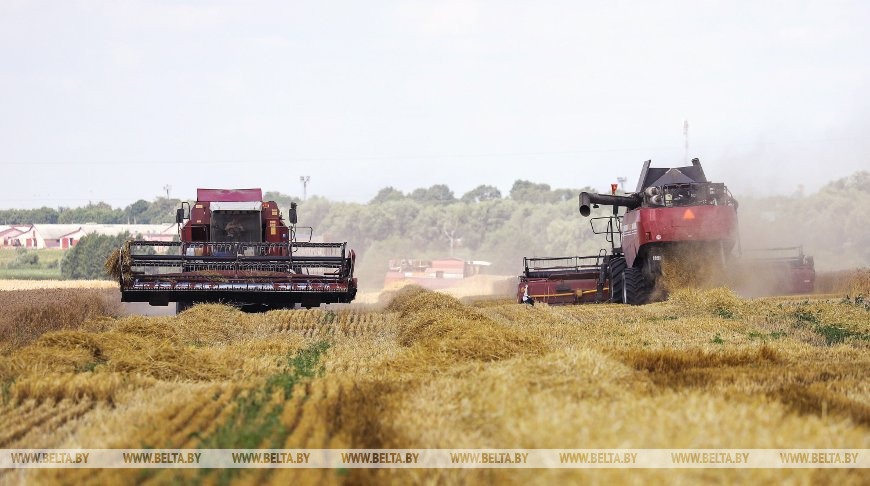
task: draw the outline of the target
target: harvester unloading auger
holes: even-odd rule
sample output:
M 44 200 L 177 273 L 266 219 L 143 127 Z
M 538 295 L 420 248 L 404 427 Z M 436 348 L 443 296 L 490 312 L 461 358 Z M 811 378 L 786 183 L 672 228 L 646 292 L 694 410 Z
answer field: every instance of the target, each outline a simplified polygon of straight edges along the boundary
M 573 263 L 566 259 L 525 259 L 525 272 L 520 278 L 518 297 L 527 292 L 534 299 L 552 303 L 617 302 L 639 305 L 659 296 L 653 293 L 662 275 L 663 260 L 691 258 L 707 265 L 724 269 L 733 258 L 733 251 L 738 242 L 737 203 L 723 183 L 708 182 L 698 159 L 693 159 L 691 166 L 672 168 L 651 168 L 649 160 L 643 165 L 636 192 L 616 196 L 616 185 L 612 189 L 612 194 L 581 193 L 579 197 L 579 212 L 587 218 L 598 205 L 613 206 L 613 216 L 592 219 L 593 232 L 606 234 L 611 246 L 611 252 L 588 257 L 574 257 Z M 604 219 L 608 224 L 604 231 L 595 231 L 595 221 Z M 554 261 L 569 261 L 568 265 L 552 266 Z M 626 208 L 625 215 L 619 216 L 619 207 Z M 689 272 L 698 270 L 688 267 Z
M 351 302 L 356 296 L 357 283 L 354 277 L 355 253 L 344 243 L 311 243 L 312 228 L 297 227 L 296 203 L 291 206 L 286 224 L 275 201 L 263 201 L 261 189 L 198 189 L 196 204 L 185 203 L 177 210 L 176 221 L 179 225 L 180 242 L 131 241 L 119 252 L 121 300 L 125 302 L 147 302 L 153 305 L 165 305 L 174 301 L 179 312 L 195 303 L 220 302 L 238 306 L 245 310 L 263 310 L 275 308 L 312 307 L 325 303 Z M 299 241 L 299 232 L 307 233 L 307 241 Z

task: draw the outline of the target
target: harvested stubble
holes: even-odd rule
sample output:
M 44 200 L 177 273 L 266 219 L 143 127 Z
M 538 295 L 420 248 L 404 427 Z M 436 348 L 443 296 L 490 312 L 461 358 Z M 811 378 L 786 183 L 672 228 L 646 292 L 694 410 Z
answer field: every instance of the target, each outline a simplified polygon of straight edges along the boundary
M 675 304 L 682 313 L 692 313 L 700 310 L 726 317 L 736 317 L 749 301 L 740 298 L 731 290 L 727 288 L 719 288 L 704 290 L 693 287 L 675 289 L 669 296 L 669 302 Z
M 441 289 L 436 292 L 460 299 L 469 300 L 489 300 L 508 297 L 512 297 L 516 291 L 516 277 L 492 275 L 477 275 L 457 281 L 454 286 Z M 390 284 L 381 291 L 363 294 L 361 302 L 386 306 L 405 288 L 420 288 L 420 285 L 411 280 L 401 280 Z
M 727 290 L 675 290 L 670 301 L 646 306 L 595 305 L 571 307 L 527 306 L 501 301 L 467 304 L 444 294 L 406 287 L 380 312 L 351 307 L 344 310 L 279 311 L 250 316 L 222 306 L 198 306 L 175 317 L 130 317 L 89 322 L 79 330 L 50 333 L 0 359 L 0 383 L 7 383 L 0 424 L 21 424 L 0 439 L 4 447 L 191 447 L 237 446 L 301 448 L 804 448 L 870 448 L 870 386 L 869 309 L 850 301 L 741 300 Z M 585 481 L 639 482 L 638 471 L 605 470 L 510 471 L 354 470 L 342 476 L 326 470 L 151 471 L 152 477 L 133 471 L 24 471 L 21 480 L 132 482 L 150 478 L 157 482 L 196 480 L 208 483 L 227 481 L 309 484 L 398 482 L 463 483 Z M 861 483 L 865 477 L 851 470 L 644 470 L 642 481 L 811 482 Z M 827 325 L 847 330 L 842 341 L 828 343 L 821 333 Z
M 394 364 L 399 367 L 405 366 L 418 367 L 423 363 L 433 366 L 450 366 L 466 360 L 495 361 L 509 358 L 522 353 L 541 354 L 546 348 L 537 336 L 529 335 L 520 329 L 501 326 L 483 314 L 461 303 L 454 298 L 440 293 L 427 291 L 419 287 L 409 286 L 400 291 L 387 310 L 399 312 L 401 329 L 398 335 L 398 343 L 409 348 L 406 354 L 410 363 L 398 359 Z

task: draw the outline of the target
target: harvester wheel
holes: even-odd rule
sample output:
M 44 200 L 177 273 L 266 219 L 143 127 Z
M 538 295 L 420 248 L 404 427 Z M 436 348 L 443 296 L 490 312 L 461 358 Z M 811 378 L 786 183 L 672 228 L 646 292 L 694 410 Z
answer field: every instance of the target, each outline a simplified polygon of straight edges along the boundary
M 633 305 L 641 305 L 647 303 L 648 297 L 648 287 L 645 282 L 641 269 L 637 268 L 626 268 L 623 274 L 622 282 L 623 286 L 622 291 L 623 303 Z
M 624 257 L 613 257 L 608 263 L 608 270 L 610 285 L 610 302 L 617 303 L 621 303 L 623 300 L 623 281 L 624 279 L 623 274 L 626 267 L 626 263 Z

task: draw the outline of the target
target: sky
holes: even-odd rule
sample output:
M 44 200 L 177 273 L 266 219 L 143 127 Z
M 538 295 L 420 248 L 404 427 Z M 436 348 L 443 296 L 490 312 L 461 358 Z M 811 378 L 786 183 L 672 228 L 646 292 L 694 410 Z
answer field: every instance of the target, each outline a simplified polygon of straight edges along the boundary
M 701 158 L 709 178 L 728 183 L 735 196 L 815 190 L 826 182 L 870 167 L 870 2 L 734 1 L 640 2 L 522 1 L 192 1 L 59 1 L 3 0 L 0 4 L 0 162 L 3 184 L 0 207 L 72 206 L 103 200 L 117 207 L 170 192 L 172 197 L 193 198 L 197 187 L 257 187 L 300 195 L 300 176 L 311 176 L 307 193 L 363 203 L 388 184 L 404 191 L 441 182 L 460 194 L 480 184 L 494 184 L 506 193 L 516 178 L 557 186 L 605 188 L 622 175 L 633 189 L 643 161 L 651 158 L 654 166 L 681 166 L 686 156 L 683 123 L 689 121 L 689 156 Z

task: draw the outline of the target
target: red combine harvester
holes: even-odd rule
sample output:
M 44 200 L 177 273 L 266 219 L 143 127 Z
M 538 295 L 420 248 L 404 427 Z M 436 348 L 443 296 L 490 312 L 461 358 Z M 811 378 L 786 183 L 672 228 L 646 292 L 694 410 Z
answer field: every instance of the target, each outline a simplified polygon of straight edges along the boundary
M 536 300 L 552 303 L 617 302 L 638 305 L 648 301 L 662 273 L 662 259 L 699 258 L 707 264 L 725 267 L 732 258 L 732 252 L 738 242 L 737 203 L 723 183 L 714 183 L 707 180 L 699 160 L 693 158 L 691 166 L 672 168 L 652 168 L 647 160 L 641 172 L 636 192 L 617 196 L 615 184 L 611 194 L 580 193 L 579 209 L 582 216 L 587 216 L 600 205 L 613 206 L 613 216 L 606 218 L 608 239 L 611 243 L 611 253 L 588 257 L 576 257 L 575 264 L 552 269 L 544 265 L 549 259 L 525 259 L 526 269 L 520 280 L 517 299 L 521 300 L 528 284 L 528 295 Z M 619 216 L 619 207 L 626 207 L 625 215 Z
M 754 249 L 745 249 L 741 262 L 746 274 L 759 275 L 763 286 L 758 293 L 762 295 L 773 293 L 782 294 L 797 294 L 812 293 L 815 289 L 814 285 L 816 276 L 813 257 L 805 254 L 802 246 L 790 247 Z
M 286 224 L 275 201 L 263 201 L 261 189 L 198 189 L 196 204 L 182 203 L 175 218 L 180 226 L 180 242 L 133 241 L 129 243 L 129 256 L 121 252 L 122 270 L 120 280 L 122 302 L 147 302 L 153 305 L 165 305 L 174 301 L 179 312 L 195 303 L 218 302 L 235 305 L 247 311 L 261 311 L 275 308 L 312 307 L 325 303 L 351 302 L 356 296 L 357 282 L 353 275 L 356 254 L 343 243 L 318 243 L 310 241 L 313 230 L 309 227 L 297 227 L 296 203 L 292 203 Z M 307 233 L 307 241 L 299 241 L 296 234 L 300 231 Z

